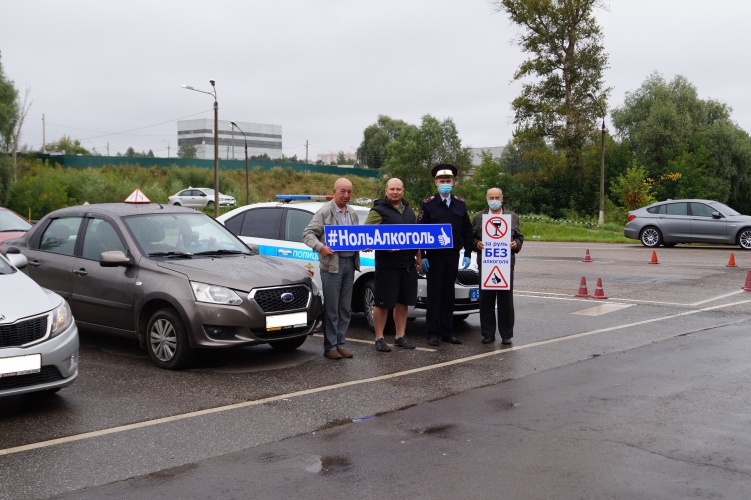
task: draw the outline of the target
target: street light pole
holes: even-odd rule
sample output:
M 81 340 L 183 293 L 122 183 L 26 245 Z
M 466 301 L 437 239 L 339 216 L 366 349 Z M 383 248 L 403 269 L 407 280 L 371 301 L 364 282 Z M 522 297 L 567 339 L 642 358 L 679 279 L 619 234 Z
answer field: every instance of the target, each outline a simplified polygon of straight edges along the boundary
M 218 178 L 219 164 L 218 141 L 218 104 L 215 84 L 215 80 L 209 80 L 213 90 L 212 92 L 208 92 L 193 88 L 192 86 L 186 85 L 181 85 L 181 87 L 198 92 L 208 94 L 214 98 L 214 213 L 215 219 L 219 214 L 219 185 Z
M 605 163 L 605 112 L 600 102 L 596 100 L 592 94 L 588 95 L 598 106 L 601 112 L 602 119 L 601 136 L 601 143 L 600 154 L 601 158 L 600 167 L 600 183 L 599 206 L 598 226 L 604 224 L 604 185 L 605 171 L 604 167 Z
M 248 147 L 246 134 L 240 128 L 233 120 L 230 124 L 235 127 L 243 134 L 245 146 L 244 145 L 245 153 L 245 165 L 246 187 L 246 205 L 249 205 L 249 183 L 248 160 Z
M 171 157 L 169 156 L 170 146 L 169 141 L 165 140 L 162 140 L 162 141 L 167 143 L 167 158 Z

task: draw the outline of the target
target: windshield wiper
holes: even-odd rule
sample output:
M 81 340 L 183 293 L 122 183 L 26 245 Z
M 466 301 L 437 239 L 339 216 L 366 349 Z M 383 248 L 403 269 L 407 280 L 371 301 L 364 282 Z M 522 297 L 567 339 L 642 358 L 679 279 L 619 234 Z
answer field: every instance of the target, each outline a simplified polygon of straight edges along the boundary
M 189 252 L 179 251 L 162 251 L 160 252 L 155 252 L 147 254 L 149 257 L 160 256 L 164 256 L 172 258 L 192 258 L 193 254 Z
M 227 255 L 244 254 L 247 253 L 239 250 L 219 249 L 212 250 L 197 252 L 193 255 Z

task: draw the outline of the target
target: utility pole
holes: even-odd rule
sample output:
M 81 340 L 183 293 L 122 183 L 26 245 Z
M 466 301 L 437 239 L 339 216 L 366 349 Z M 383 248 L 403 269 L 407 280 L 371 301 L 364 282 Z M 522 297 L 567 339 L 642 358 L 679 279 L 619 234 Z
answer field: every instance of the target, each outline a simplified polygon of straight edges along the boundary
M 309 163 L 308 160 L 308 140 L 306 140 L 306 153 L 305 162 L 306 164 Z
M 43 113 L 42 117 L 43 129 L 43 136 L 42 153 L 46 153 L 46 139 L 45 120 L 45 116 Z
M 107 150 L 107 156 L 110 156 L 110 148 L 109 143 L 108 141 L 106 146 Z

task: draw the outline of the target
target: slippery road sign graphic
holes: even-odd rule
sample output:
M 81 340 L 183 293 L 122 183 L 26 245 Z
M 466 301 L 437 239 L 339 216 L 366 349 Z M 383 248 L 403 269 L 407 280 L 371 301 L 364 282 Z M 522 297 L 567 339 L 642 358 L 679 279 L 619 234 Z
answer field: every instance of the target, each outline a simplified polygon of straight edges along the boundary
M 483 284 L 483 289 L 498 289 L 500 290 L 509 288 L 509 285 L 504 275 L 501 271 L 498 266 L 494 266 L 492 270 Z
M 505 214 L 484 214 L 483 219 L 483 230 L 482 239 L 484 247 L 480 251 L 480 257 L 481 290 L 507 290 L 511 287 L 506 276 L 510 276 L 511 243 L 511 234 L 509 230 L 512 216 Z

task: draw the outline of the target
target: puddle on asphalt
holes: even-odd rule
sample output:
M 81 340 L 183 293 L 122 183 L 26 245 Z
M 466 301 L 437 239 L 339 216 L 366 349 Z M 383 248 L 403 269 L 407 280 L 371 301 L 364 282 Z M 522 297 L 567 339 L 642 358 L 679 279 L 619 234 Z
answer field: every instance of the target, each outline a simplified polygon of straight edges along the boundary
M 452 436 L 448 435 L 454 432 L 457 426 L 454 424 L 445 424 L 443 425 L 439 425 L 428 427 L 424 429 L 418 429 L 416 433 L 423 435 L 431 435 L 439 437 L 448 438 Z
M 323 476 L 330 476 L 345 472 L 349 470 L 353 467 L 353 464 L 349 458 L 342 456 L 322 456 L 320 457 L 310 457 L 314 460 L 306 466 L 304 468 L 307 472 L 319 474 Z

